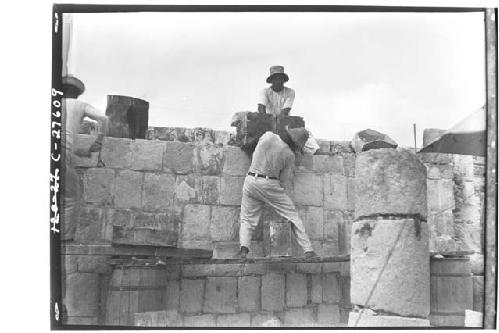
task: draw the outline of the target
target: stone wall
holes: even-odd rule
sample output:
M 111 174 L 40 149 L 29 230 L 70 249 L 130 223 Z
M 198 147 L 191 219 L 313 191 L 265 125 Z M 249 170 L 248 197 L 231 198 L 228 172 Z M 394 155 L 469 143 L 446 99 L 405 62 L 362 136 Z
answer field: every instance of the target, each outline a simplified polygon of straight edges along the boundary
M 108 325 L 134 325 L 134 313 L 141 313 L 143 323 L 135 323 L 144 326 L 151 326 L 147 317 L 155 316 L 155 311 L 167 311 L 174 314 L 166 317 L 163 321 L 157 322 L 155 326 L 253 327 L 272 326 L 295 327 L 299 326 L 314 327 L 345 326 L 350 305 L 349 298 L 349 261 L 341 263 L 289 263 L 201 264 L 169 265 L 163 270 L 158 272 L 165 287 L 154 292 L 164 294 L 163 299 L 156 303 L 134 308 L 113 307 L 113 304 L 120 304 L 120 296 L 123 300 L 123 291 L 115 290 L 108 299 L 108 312 L 104 323 Z M 136 281 L 121 280 L 125 291 L 142 293 L 141 288 L 126 288 L 130 284 L 138 285 Z M 111 279 L 120 280 L 122 268 L 117 267 Z M 132 277 L 134 268 L 129 268 L 127 275 Z
M 93 153 L 91 158 L 77 158 L 78 172 L 81 180 L 82 200 L 74 242 L 63 247 L 63 259 L 66 278 L 63 286 L 66 290 L 66 323 L 101 324 L 106 322 L 107 294 L 104 287 L 109 284 L 112 268 L 107 264 L 112 255 L 130 254 L 155 256 L 162 253 L 160 248 L 149 246 L 132 247 L 117 246 L 117 226 L 133 231 L 133 240 L 142 244 L 213 250 L 215 258 L 225 258 L 237 252 L 241 190 L 250 160 L 239 148 L 229 145 L 232 136 L 227 132 L 199 129 L 158 129 L 154 137 L 150 128 L 148 135 L 152 140 L 137 140 L 106 138 L 101 154 Z M 306 156 L 297 160 L 292 195 L 317 253 L 324 257 L 345 254 L 350 252 L 350 232 L 353 219 L 353 199 L 354 155 L 347 142 L 320 141 L 320 155 Z M 286 325 L 300 309 L 315 323 L 322 322 L 325 311 L 335 310 L 332 305 L 340 306 L 339 311 L 346 314 L 349 309 L 349 301 L 343 296 L 349 285 L 347 274 L 325 270 L 321 263 L 310 265 L 312 271 L 272 268 L 254 276 L 263 286 L 268 279 L 281 281 L 286 284 L 306 284 L 306 289 L 284 291 L 284 304 L 278 315 L 281 324 Z M 254 234 L 249 255 L 261 257 L 270 255 L 269 223 L 280 218 L 266 206 L 259 229 Z M 329 292 L 313 301 L 312 295 L 318 292 L 319 281 L 330 281 L 338 290 L 330 296 Z M 204 281 L 203 285 L 209 285 L 209 274 L 195 277 L 185 275 L 183 266 L 178 282 L 191 279 Z M 89 147 L 95 137 L 81 134 L 79 138 L 79 146 Z M 259 309 L 254 313 L 267 314 L 266 301 L 260 300 Z M 292 241 L 292 255 L 302 255 L 302 250 Z M 197 296 L 210 303 L 210 295 L 204 290 Z M 203 311 L 191 315 L 207 315 L 217 322 L 217 316 Z M 235 281 L 241 276 L 223 273 Z M 104 162 L 104 167 L 97 167 L 99 158 Z M 294 292 L 301 293 L 296 304 Z M 91 288 L 93 293 L 84 293 Z

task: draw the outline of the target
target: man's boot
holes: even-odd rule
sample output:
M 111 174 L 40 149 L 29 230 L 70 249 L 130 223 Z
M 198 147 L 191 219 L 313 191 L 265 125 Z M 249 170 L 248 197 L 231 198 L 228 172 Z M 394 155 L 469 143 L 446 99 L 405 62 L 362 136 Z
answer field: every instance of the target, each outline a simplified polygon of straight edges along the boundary
M 319 256 L 313 251 L 306 251 L 304 255 L 306 259 L 319 258 Z
M 235 256 L 234 258 L 239 259 L 245 259 L 247 256 L 249 252 L 249 249 L 247 247 L 243 246 L 242 245 L 239 251 Z

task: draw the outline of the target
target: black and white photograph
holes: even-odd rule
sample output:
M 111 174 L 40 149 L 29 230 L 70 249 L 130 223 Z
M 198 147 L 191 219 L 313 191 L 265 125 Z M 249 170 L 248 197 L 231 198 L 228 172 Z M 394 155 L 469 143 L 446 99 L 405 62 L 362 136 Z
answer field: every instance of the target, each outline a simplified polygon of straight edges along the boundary
M 51 329 L 266 329 L 411 329 L 497 328 L 497 71 L 498 7 L 470 6 L 453 7 L 312 5 L 89 5 L 65 3 L 52 5 L 52 58 L 50 170 L 50 313 Z

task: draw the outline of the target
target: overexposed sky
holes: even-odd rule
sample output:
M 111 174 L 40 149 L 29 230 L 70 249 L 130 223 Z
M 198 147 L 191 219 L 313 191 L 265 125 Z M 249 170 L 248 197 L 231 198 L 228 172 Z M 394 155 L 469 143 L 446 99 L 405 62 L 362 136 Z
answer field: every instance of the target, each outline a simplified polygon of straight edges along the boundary
M 150 126 L 208 127 L 228 130 L 232 114 L 239 111 L 256 111 L 259 91 L 267 86 L 265 82 L 271 65 L 283 64 L 291 80 L 286 84 L 297 92 L 292 114 L 303 116 L 307 126 L 318 139 L 350 140 L 357 131 L 370 128 L 386 133 L 403 146 L 413 146 L 413 123 L 417 124 L 417 146 L 421 145 L 423 128 L 449 128 L 485 103 L 483 13 L 318 13 L 108 13 L 74 14 L 68 70 L 83 80 L 88 90 L 80 98 L 105 111 L 107 94 L 122 94 L 145 99 L 150 102 Z

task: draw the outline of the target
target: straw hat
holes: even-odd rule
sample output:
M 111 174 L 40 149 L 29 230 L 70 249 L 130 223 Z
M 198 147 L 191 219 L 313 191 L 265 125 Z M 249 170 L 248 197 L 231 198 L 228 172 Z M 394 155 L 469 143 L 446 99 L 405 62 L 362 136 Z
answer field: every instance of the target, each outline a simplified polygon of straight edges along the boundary
M 63 77 L 62 80 L 62 84 L 65 85 L 72 86 L 78 89 L 80 96 L 85 90 L 85 86 L 82 81 L 77 78 L 74 76 L 69 74 L 69 75 Z
M 309 133 L 308 132 L 304 127 L 296 128 L 291 128 L 285 127 L 286 130 L 290 136 L 292 140 L 297 146 L 302 153 L 305 144 L 309 137 Z
M 285 77 L 285 81 L 286 83 L 289 79 L 288 75 L 284 72 L 284 66 L 281 66 L 277 65 L 279 66 L 274 66 L 270 67 L 270 74 L 269 76 L 266 80 L 267 83 L 271 83 L 271 79 L 273 75 L 282 75 Z

